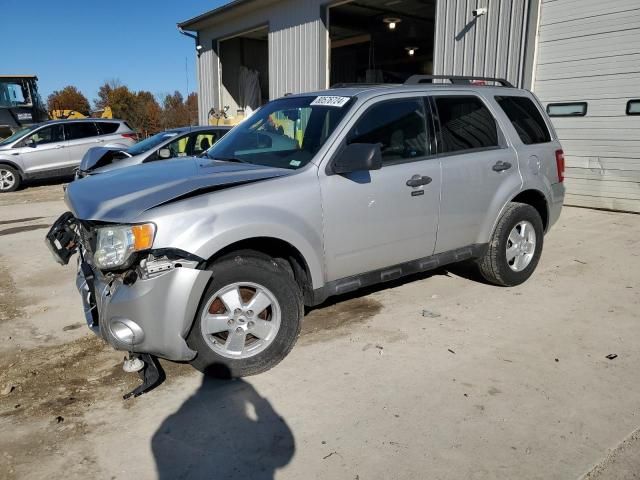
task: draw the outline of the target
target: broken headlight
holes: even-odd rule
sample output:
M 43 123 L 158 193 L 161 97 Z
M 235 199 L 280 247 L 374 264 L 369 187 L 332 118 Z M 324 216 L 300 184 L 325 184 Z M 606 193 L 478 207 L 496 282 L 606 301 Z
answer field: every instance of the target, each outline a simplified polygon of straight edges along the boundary
M 98 268 L 106 270 L 127 267 L 132 259 L 132 255 L 136 252 L 147 250 L 152 247 L 156 230 L 155 224 L 150 223 L 138 225 L 125 225 L 104 227 L 97 229 L 97 239 L 96 248 L 94 254 L 94 262 Z

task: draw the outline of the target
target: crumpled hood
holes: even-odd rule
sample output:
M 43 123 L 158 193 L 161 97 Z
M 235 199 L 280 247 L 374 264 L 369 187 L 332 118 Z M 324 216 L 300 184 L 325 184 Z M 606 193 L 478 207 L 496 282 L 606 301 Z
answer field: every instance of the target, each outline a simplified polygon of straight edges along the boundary
M 219 161 L 202 158 L 182 158 L 178 159 L 139 165 L 116 170 L 74 181 L 67 187 L 65 200 L 75 217 L 84 220 L 92 220 L 121 223 L 134 221 L 143 212 L 157 206 L 188 195 L 251 182 L 292 174 L 293 170 Z
M 79 171 L 87 172 L 100 166 L 112 164 L 114 154 L 124 151 L 127 148 L 119 147 L 103 146 L 105 147 L 93 147 L 88 150 L 83 157 L 79 166 Z

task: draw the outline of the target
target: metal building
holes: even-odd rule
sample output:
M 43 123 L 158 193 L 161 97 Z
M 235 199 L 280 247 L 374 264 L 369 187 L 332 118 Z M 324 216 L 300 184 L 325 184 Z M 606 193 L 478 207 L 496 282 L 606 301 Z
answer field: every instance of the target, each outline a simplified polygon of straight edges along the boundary
M 640 0 L 428 0 L 237 0 L 179 24 L 180 28 L 197 34 L 200 123 L 211 122 L 210 110 L 228 107 L 230 115 L 288 93 L 325 89 L 335 83 L 398 82 L 415 73 L 453 74 L 502 77 L 521 87 L 533 89 L 552 114 L 557 131 L 566 149 L 568 204 L 640 212 L 640 115 L 640 44 Z

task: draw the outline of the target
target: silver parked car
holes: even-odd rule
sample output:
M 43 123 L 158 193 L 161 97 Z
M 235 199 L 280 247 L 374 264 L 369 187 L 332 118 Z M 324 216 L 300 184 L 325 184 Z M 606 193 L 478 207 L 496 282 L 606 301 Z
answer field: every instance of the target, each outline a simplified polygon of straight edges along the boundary
M 506 86 L 478 86 L 454 77 L 455 84 L 422 84 L 432 77 L 417 77 L 405 85 L 355 86 L 285 97 L 270 102 L 207 151 L 208 158 L 192 158 L 138 166 L 73 182 L 65 192 L 69 211 L 56 222 L 48 235 L 50 247 L 62 264 L 79 249 L 78 286 L 89 326 L 115 348 L 130 352 L 140 369 L 153 363 L 155 357 L 188 362 L 204 372 L 224 370 L 234 376 L 252 375 L 270 369 L 288 354 L 299 334 L 305 306 L 319 305 L 329 297 L 467 259 L 475 262 L 484 278 L 495 285 L 515 286 L 530 278 L 542 254 L 544 235 L 559 218 L 564 196 L 564 156 L 552 125 L 535 97 L 527 91 Z
M 37 179 L 71 175 L 79 165 L 82 158 L 89 149 L 98 145 L 126 148 L 136 143 L 137 135 L 125 121 L 104 119 L 79 119 L 77 120 L 60 120 L 48 121 L 18 130 L 14 134 L 0 142 L 0 192 L 8 192 L 18 189 L 23 180 Z
M 82 178 L 86 176 L 143 163 L 182 157 L 198 156 L 202 154 L 227 133 L 233 127 L 227 126 L 195 126 L 172 129 L 156 134 L 126 149 L 111 147 L 95 147 L 86 152 L 75 177 Z

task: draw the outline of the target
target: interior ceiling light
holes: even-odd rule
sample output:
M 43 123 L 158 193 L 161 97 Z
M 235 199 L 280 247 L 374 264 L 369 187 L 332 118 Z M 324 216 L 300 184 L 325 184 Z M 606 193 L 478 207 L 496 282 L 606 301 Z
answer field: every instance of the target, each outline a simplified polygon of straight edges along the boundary
M 407 51 L 409 56 L 414 56 L 416 52 L 419 48 L 420 47 L 405 47 L 406 51 Z
M 399 18 L 393 17 L 387 17 L 382 20 L 389 26 L 387 27 L 391 30 L 395 30 L 397 25 L 403 21 Z

